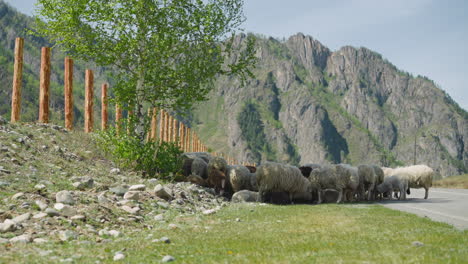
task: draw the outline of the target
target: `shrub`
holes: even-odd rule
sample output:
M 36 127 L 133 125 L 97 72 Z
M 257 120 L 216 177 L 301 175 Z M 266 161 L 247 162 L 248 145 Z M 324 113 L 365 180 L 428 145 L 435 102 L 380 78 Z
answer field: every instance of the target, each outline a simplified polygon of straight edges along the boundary
M 168 180 L 175 180 L 181 167 L 181 162 L 180 157 L 182 153 L 176 143 L 170 142 L 148 141 L 141 141 L 139 137 L 134 133 L 117 133 L 116 128 L 110 127 L 108 130 L 99 132 L 97 137 L 99 144 L 111 157 L 114 161 L 118 163 L 121 167 L 134 169 L 138 171 L 142 171 L 145 177 L 155 177 L 156 175 L 160 178 Z M 124 131 L 125 124 L 123 124 L 121 131 Z

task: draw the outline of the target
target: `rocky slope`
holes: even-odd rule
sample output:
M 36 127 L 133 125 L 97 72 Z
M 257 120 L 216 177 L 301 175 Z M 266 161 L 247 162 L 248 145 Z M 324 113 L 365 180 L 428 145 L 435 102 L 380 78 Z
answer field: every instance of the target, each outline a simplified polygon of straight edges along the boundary
M 409 165 L 415 163 L 425 163 L 436 169 L 443 177 L 466 172 L 468 167 L 468 113 L 462 109 L 442 90 L 426 77 L 415 77 L 398 69 L 380 55 L 365 48 L 344 47 L 333 52 L 312 37 L 298 34 L 283 42 L 270 38 L 259 38 L 257 55 L 259 60 L 254 79 L 242 88 L 236 79 L 220 78 L 208 102 L 200 104 L 193 113 L 192 122 L 205 142 L 215 150 L 228 153 L 241 161 L 258 162 L 265 160 L 274 160 L 298 164 L 311 163 L 373 163 L 386 166 Z
M 26 243 L 62 242 L 76 240 L 80 243 L 92 244 L 126 240 L 131 233 L 152 229 L 160 231 L 161 237 L 167 229 L 174 229 L 186 224 L 184 219 L 215 213 L 223 206 L 227 205 L 226 198 L 213 195 L 215 190 L 186 183 L 169 183 L 154 179 L 144 179 L 140 173 L 118 169 L 111 161 L 107 160 L 91 135 L 78 132 L 67 132 L 64 128 L 55 125 L 9 124 L 0 115 L 0 252 L 7 249 L 20 254 L 22 247 L 15 247 L 11 245 Z M 157 243 L 169 243 L 169 238 L 147 237 Z M 51 259 L 50 262 L 60 262 L 60 259 Z M 6 261 L 17 263 L 18 259 Z

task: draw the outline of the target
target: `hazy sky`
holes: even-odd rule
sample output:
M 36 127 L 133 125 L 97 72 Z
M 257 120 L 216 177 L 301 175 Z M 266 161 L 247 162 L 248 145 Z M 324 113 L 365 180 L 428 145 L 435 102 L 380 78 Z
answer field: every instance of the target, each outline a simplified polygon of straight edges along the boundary
M 378 52 L 400 69 L 416 75 L 424 75 L 433 80 L 451 95 L 464 109 L 468 110 L 468 1 L 461 0 L 312 0 L 244 0 L 247 20 L 244 26 L 247 31 L 285 39 L 298 32 L 314 37 L 325 45 L 334 50 L 346 45 L 358 47 L 362 46 Z M 5 0 L 27 15 L 31 14 L 36 0 Z

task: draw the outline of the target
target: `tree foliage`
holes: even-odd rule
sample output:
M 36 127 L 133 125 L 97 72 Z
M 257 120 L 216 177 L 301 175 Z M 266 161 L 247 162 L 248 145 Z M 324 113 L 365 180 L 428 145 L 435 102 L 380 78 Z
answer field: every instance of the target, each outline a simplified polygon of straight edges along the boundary
M 91 60 L 102 66 L 111 66 L 115 72 L 116 83 L 114 90 L 117 101 L 133 107 L 139 117 L 143 118 L 143 105 L 182 110 L 190 108 L 195 102 L 205 100 L 208 93 L 213 87 L 213 80 L 220 75 L 232 75 L 244 80 L 252 75 L 250 68 L 255 62 L 253 36 L 248 36 L 246 41 L 237 41 L 236 34 L 240 28 L 241 23 L 245 20 L 242 9 L 243 0 L 38 0 L 36 12 L 37 33 L 45 35 L 71 55 L 84 60 Z

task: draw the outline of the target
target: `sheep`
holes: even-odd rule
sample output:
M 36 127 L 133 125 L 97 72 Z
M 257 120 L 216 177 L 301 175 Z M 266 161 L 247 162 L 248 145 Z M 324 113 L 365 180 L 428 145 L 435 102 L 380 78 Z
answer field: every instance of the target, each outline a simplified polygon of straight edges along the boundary
M 383 183 L 384 179 L 384 172 L 381 167 L 380 167 L 376 165 L 372 165 L 374 172 L 376 176 L 376 180 L 375 185 L 378 185 Z M 375 192 L 374 199 L 377 199 L 379 194 L 378 192 Z
M 223 158 L 219 157 L 214 157 L 208 162 L 207 169 L 208 176 L 207 179 L 207 184 L 211 187 L 215 187 L 215 192 L 221 194 L 219 195 L 224 195 L 225 193 L 229 195 L 232 189 L 230 185 L 227 170 L 228 172 L 228 167 L 227 163 Z
M 240 190 L 242 191 L 235 192 L 232 197 L 231 201 L 235 203 L 248 202 L 257 202 L 258 200 L 258 192 L 255 192 L 247 190 Z
M 306 164 L 298 168 L 301 170 L 301 171 L 304 177 L 308 178 L 309 177 L 312 170 L 317 169 L 321 167 L 321 165 L 317 164 Z
M 188 152 L 190 153 L 185 153 L 181 154 L 182 170 L 182 174 L 187 177 L 188 176 L 192 173 L 191 168 L 192 170 L 192 164 L 195 158 L 199 158 L 203 159 L 207 164 L 212 158 L 210 154 L 205 152 Z
M 241 190 L 243 190 L 258 191 L 258 190 L 256 182 L 256 177 L 254 173 L 251 173 L 247 167 L 240 165 L 234 165 L 232 166 L 228 166 L 228 177 L 233 190 L 233 192 L 237 192 Z
M 256 177 L 257 184 L 259 192 L 259 197 L 261 202 L 265 202 L 266 198 L 269 193 L 286 192 L 289 196 L 289 201 L 293 201 L 294 195 L 300 196 L 304 193 L 311 193 L 310 182 L 302 174 L 300 170 L 296 167 L 288 165 L 285 165 L 273 162 L 266 162 L 257 168 Z
M 376 185 L 376 176 L 375 171 L 373 167 L 368 165 L 359 165 L 358 168 L 358 173 L 360 182 L 359 184 L 360 194 L 360 198 L 364 200 L 366 191 L 368 192 L 367 197 L 366 199 L 370 201 L 374 195 L 374 189 Z
M 376 190 L 380 193 L 390 193 L 390 199 L 392 199 L 391 193 L 395 191 L 396 192 L 398 191 L 400 194 L 398 199 L 401 200 L 406 200 L 406 191 L 408 188 L 408 180 L 411 176 L 408 174 L 403 173 L 399 173 L 385 178 L 383 183 L 377 185 Z
M 428 192 L 430 187 L 432 187 L 432 181 L 434 176 L 434 172 L 432 168 L 431 168 L 426 165 L 412 165 L 414 166 L 403 167 L 399 167 L 394 169 L 388 168 L 382 168 L 384 172 L 386 177 L 396 174 L 404 174 L 408 176 L 408 185 L 407 194 L 409 194 L 409 188 L 425 188 L 425 194 L 424 199 L 428 199 Z
M 195 157 L 193 160 L 191 167 L 191 175 L 197 175 L 204 179 L 207 179 L 208 177 L 207 165 L 208 166 L 207 162 L 205 162 L 205 160 L 199 157 Z
M 352 166 L 347 164 L 338 164 L 337 166 L 336 164 L 336 169 L 338 177 L 341 177 L 342 181 L 346 183 L 345 188 L 343 193 L 345 201 L 351 201 L 354 196 L 354 195 L 359 188 L 360 181 L 359 179 L 358 168 Z

